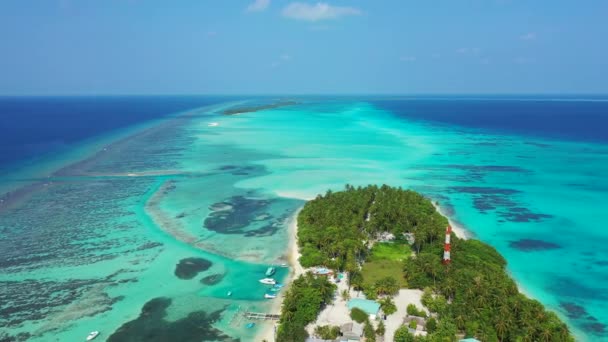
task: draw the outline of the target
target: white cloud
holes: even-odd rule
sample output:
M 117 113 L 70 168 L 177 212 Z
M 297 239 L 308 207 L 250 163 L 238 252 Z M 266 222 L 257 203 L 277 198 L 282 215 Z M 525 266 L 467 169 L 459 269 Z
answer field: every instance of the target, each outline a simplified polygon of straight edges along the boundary
M 359 9 L 352 7 L 331 6 L 327 3 L 319 2 L 313 5 L 305 3 L 294 2 L 287 5 L 282 12 L 283 16 L 291 19 L 316 22 L 321 20 L 336 19 L 343 16 L 347 16 L 358 15 L 362 13 Z
M 414 56 L 402 56 L 401 58 L 400 56 L 400 61 L 407 62 L 412 62 L 416 61 L 416 57 Z
M 532 32 L 530 32 L 525 34 L 521 36 L 520 35 L 520 39 L 525 40 L 535 40 L 537 37 L 536 33 Z
M 248 6 L 247 9 L 248 12 L 257 12 L 264 11 L 270 4 L 270 0 L 256 0 Z

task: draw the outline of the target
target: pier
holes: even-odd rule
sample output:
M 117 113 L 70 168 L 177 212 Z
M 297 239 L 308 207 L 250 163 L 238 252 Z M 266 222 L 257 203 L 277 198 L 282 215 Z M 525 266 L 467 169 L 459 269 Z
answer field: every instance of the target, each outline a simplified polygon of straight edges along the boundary
M 279 320 L 281 315 L 277 314 L 262 313 L 252 312 L 245 312 L 244 314 L 246 319 L 255 320 Z

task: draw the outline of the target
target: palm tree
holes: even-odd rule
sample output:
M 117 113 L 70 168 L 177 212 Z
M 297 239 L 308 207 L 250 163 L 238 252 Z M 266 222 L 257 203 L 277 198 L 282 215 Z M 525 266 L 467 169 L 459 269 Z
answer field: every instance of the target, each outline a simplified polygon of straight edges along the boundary
M 454 324 L 455 322 L 459 330 L 464 330 L 466 321 L 462 314 L 458 314 L 454 319 Z
M 550 326 L 546 324 L 542 326 L 542 330 L 540 332 L 540 337 L 541 341 L 545 342 L 549 342 L 552 341 L 552 330 Z
M 395 278 L 391 277 L 386 277 L 377 281 L 375 285 L 376 286 L 376 290 L 378 295 L 393 294 L 397 291 L 398 291 L 399 287 Z
M 497 333 L 497 335 L 500 341 L 502 341 L 507 330 L 508 325 L 507 324 L 505 320 L 501 319 L 499 319 L 495 324 L 494 326 Z
M 357 290 L 361 289 L 363 284 L 363 279 L 362 274 L 358 271 L 353 271 L 349 273 L 348 277 L 348 281 L 349 289 L 352 287 L 356 289 Z

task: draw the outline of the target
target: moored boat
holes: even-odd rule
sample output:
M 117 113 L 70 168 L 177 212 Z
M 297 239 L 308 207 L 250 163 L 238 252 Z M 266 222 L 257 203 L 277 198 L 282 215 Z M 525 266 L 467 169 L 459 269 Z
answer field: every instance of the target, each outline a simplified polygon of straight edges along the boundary
M 264 295 L 264 298 L 268 299 L 272 299 L 276 298 L 276 295 L 274 294 L 268 294 L 268 293 Z
M 259 282 L 263 284 L 270 285 L 276 285 L 276 281 L 272 278 L 263 278 L 265 279 L 260 279 Z
M 268 268 L 265 274 L 267 277 L 272 276 L 275 272 L 276 271 L 274 267 L 268 267 Z
M 86 341 L 90 341 L 94 339 L 99 335 L 99 331 L 93 331 L 86 337 Z

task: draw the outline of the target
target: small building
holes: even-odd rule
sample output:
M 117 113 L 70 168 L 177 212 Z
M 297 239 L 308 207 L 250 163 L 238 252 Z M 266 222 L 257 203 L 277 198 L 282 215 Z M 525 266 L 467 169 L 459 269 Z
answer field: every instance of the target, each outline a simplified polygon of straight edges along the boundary
M 342 325 L 340 328 L 341 334 L 342 336 L 338 340 L 342 342 L 348 341 L 346 342 L 353 342 L 360 341 L 363 334 L 363 325 L 356 322 L 353 322 Z
M 394 239 L 395 241 L 395 235 L 389 232 L 381 232 L 377 237 L 378 242 L 393 242 Z
M 313 274 L 319 276 L 331 276 L 333 275 L 333 271 L 327 268 L 323 267 L 317 267 L 312 270 L 312 272 Z
M 409 315 L 404 318 L 403 323 L 406 326 L 408 326 L 408 330 L 411 334 L 418 335 L 425 335 L 426 333 L 426 319 L 423 317 Z M 413 321 L 417 322 L 416 323 L 416 327 L 415 329 L 409 328 L 409 324 Z
M 414 233 L 403 233 L 403 234 L 406 239 L 408 243 L 408 244 L 413 245 L 415 241 L 415 237 Z
M 354 308 L 358 308 L 365 312 L 369 315 L 370 319 L 375 320 L 378 313 L 380 309 L 380 304 L 374 301 L 364 299 L 356 298 L 350 300 L 347 304 L 348 309 L 351 310 Z

